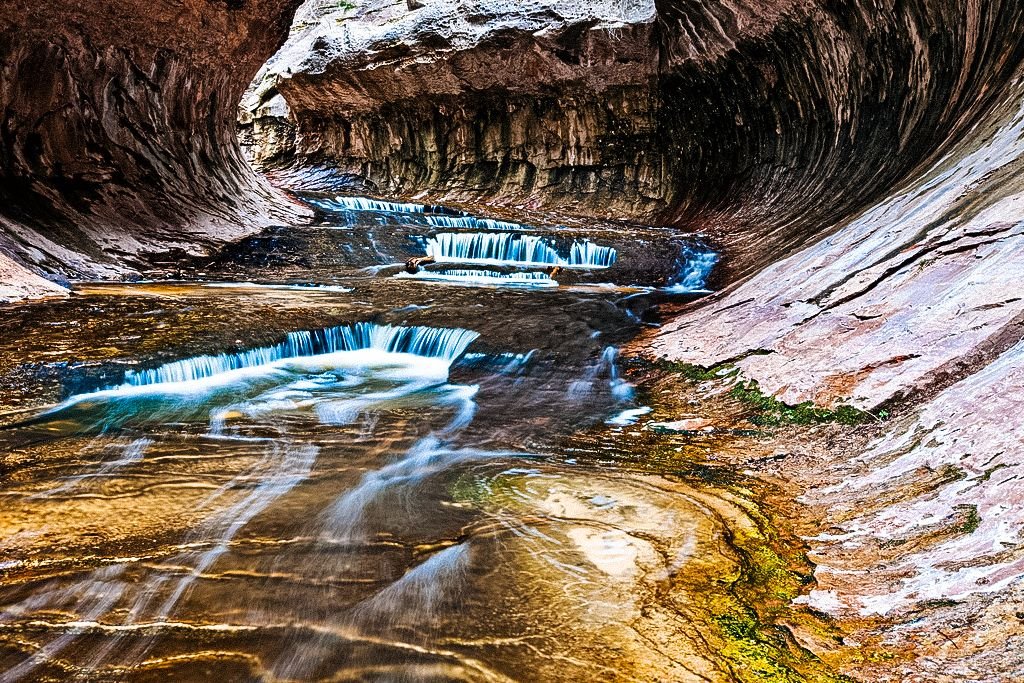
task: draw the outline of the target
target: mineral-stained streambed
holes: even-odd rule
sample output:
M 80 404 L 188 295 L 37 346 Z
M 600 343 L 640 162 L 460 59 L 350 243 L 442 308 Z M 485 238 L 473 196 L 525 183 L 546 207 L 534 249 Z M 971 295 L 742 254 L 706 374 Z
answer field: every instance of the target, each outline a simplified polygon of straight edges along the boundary
M 667 447 L 640 436 L 635 420 L 651 409 L 622 375 L 618 347 L 636 335 L 652 301 L 702 292 L 717 256 L 693 236 L 632 232 L 626 242 L 611 225 L 591 232 L 489 220 L 434 207 L 324 198 L 311 201 L 324 213 L 316 226 L 274 230 L 241 243 L 205 267 L 203 282 L 81 285 L 72 299 L 9 309 L 0 326 L 0 374 L 3 378 L 0 603 L 0 680 L 715 680 L 775 676 L 828 678 L 821 664 L 762 623 L 770 591 L 795 591 L 809 568 L 773 548 L 767 520 L 727 477 L 695 476 L 649 454 Z M 412 274 L 400 264 L 428 253 L 437 261 Z

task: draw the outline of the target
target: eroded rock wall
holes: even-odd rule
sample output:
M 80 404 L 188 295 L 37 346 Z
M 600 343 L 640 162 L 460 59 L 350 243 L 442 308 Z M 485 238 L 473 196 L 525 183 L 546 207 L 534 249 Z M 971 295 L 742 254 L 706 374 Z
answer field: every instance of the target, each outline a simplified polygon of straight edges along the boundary
M 858 619 L 882 618 L 901 624 L 883 637 L 889 646 L 907 653 L 907 662 L 880 667 L 871 680 L 1016 680 L 1024 670 L 1018 634 L 1024 607 L 1024 521 L 1019 404 L 1024 337 L 1024 307 L 1017 292 L 1024 265 L 1024 95 L 1018 4 L 966 5 L 964 31 L 908 31 L 921 56 L 899 77 L 912 86 L 907 107 L 889 106 L 896 95 L 882 90 L 871 119 L 850 118 L 849 109 L 836 106 L 834 120 L 848 119 L 848 136 L 869 135 L 876 138 L 835 157 L 816 156 L 785 172 L 810 200 L 845 191 L 833 205 L 851 202 L 846 210 L 825 214 L 819 233 L 807 233 L 799 216 L 788 223 L 793 237 L 766 235 L 798 249 L 665 325 L 642 342 L 651 354 L 704 366 L 731 364 L 763 391 L 788 403 L 851 404 L 890 417 L 863 448 L 854 433 L 837 440 L 810 465 L 788 459 L 780 471 L 801 482 L 805 514 L 820 521 L 809 536 L 817 586 L 804 600 L 821 612 Z M 962 55 L 957 77 L 946 82 L 926 65 Z M 958 15 L 936 2 L 927 16 L 934 23 L 958 21 Z M 805 206 L 780 185 L 778 196 L 785 212 Z M 889 120 L 908 126 L 897 140 L 883 133 Z M 845 162 L 849 181 L 827 167 Z M 751 204 L 753 215 L 773 208 Z
M 743 277 L 834 231 L 843 222 L 885 199 L 896 185 L 912 177 L 955 148 L 970 128 L 1011 98 L 1007 87 L 1021 70 L 1024 9 L 1019 2 L 964 3 L 945 0 L 801 2 L 659 0 L 662 47 L 661 121 L 669 144 L 674 193 L 665 220 L 710 231 L 720 239 L 733 266 L 728 281 Z
M 328 168 L 339 178 L 365 182 L 375 193 L 409 195 L 425 192 L 445 201 L 488 201 L 539 208 L 558 207 L 584 215 L 617 216 L 616 209 L 629 202 L 635 215 L 649 215 L 665 209 L 667 166 L 656 139 L 658 125 L 656 9 L 652 0 L 613 0 L 591 3 L 545 0 L 522 3 L 485 2 L 429 3 L 411 12 L 404 2 L 380 1 L 360 3 L 354 12 L 315 2 L 307 5 L 286 48 L 272 61 L 246 105 L 245 121 L 253 126 L 255 160 L 290 183 L 313 183 L 323 176 L 311 171 Z M 280 145 L 283 120 L 292 126 L 290 140 Z
M 9 262 L 57 280 L 67 277 L 107 277 L 132 271 L 143 263 L 139 255 L 176 248 L 192 251 L 275 223 L 294 219 L 303 212 L 250 170 L 238 148 L 235 131 L 236 105 L 254 74 L 285 38 L 297 2 L 290 0 L 191 0 L 184 2 L 121 0 L 98 3 L 58 1 L 10 0 L 0 15 L 0 247 Z M 4 275 L 33 291 L 31 276 L 12 266 Z
M 962 5 L 942 0 L 896 3 L 735 0 L 728 1 L 655 0 L 588 3 L 548 0 L 511 4 L 476 0 L 448 3 L 427 0 L 415 11 L 396 0 L 373 0 L 351 10 L 315 0 L 307 4 L 285 48 L 272 61 L 245 102 L 243 118 L 253 141 L 254 159 L 284 185 L 325 188 L 348 184 L 386 194 L 428 195 L 435 201 L 486 202 L 677 226 L 712 234 L 728 252 L 718 280 L 735 281 L 822 237 L 941 156 L 971 127 L 1001 102 L 1021 60 L 1021 7 L 1014 1 Z

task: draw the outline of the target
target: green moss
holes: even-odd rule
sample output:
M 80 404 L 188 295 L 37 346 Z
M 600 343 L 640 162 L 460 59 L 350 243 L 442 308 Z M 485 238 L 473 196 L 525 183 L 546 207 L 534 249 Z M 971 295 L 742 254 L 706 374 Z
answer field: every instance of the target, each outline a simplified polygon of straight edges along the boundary
M 995 472 L 1001 469 L 1008 467 L 1005 463 L 1001 463 L 985 470 L 979 480 L 979 481 L 983 482 L 988 481 Z
M 738 373 L 738 369 L 729 364 L 721 364 L 708 367 L 664 359 L 659 359 L 654 365 L 660 370 L 681 376 L 692 381 L 710 381 L 732 376 Z
M 749 511 L 757 526 L 737 531 L 731 540 L 733 548 L 739 553 L 741 570 L 725 591 L 708 595 L 709 621 L 716 630 L 717 652 L 728 667 L 732 678 L 743 683 L 848 683 L 851 679 L 833 672 L 813 654 L 799 647 L 785 629 L 775 625 L 782 620 L 797 622 L 827 638 L 838 638 L 831 624 L 808 613 L 795 611 L 790 604 L 814 578 L 801 552 L 787 550 L 779 543 L 769 519 L 751 505 Z
M 763 393 L 755 380 L 741 380 L 729 391 L 730 395 L 756 412 L 749 420 L 759 427 L 773 427 L 792 424 L 799 425 L 834 423 L 849 425 L 857 425 L 889 418 L 888 410 L 880 410 L 875 414 L 847 405 L 840 405 L 833 409 L 821 408 L 808 401 L 797 405 L 789 405 Z M 687 363 L 659 359 L 649 364 L 662 371 L 674 374 L 695 382 L 726 380 L 737 377 L 740 370 L 729 362 L 708 367 Z
M 775 645 L 763 639 L 757 619 L 750 613 L 734 613 L 716 615 L 713 620 L 725 637 L 726 643 L 720 653 L 729 662 L 732 673 L 736 680 L 746 683 L 802 683 L 808 679 L 793 668 L 780 662 L 780 651 Z
M 968 474 L 965 470 L 958 466 L 947 463 L 940 467 L 938 471 L 940 479 L 935 487 L 962 480 L 967 478 Z
M 954 507 L 962 521 L 953 529 L 957 533 L 970 534 L 977 530 L 981 523 L 982 519 L 978 511 L 978 506 L 974 504 L 961 504 Z
M 953 607 L 959 604 L 956 600 L 948 599 L 931 599 L 920 602 L 917 606 L 923 609 L 933 609 Z
M 755 413 L 749 420 L 759 426 L 804 425 L 830 423 L 836 423 L 848 425 L 857 425 L 876 420 L 876 416 L 848 405 L 841 405 L 833 409 L 818 407 L 810 401 L 795 405 L 790 405 L 761 392 L 756 381 L 739 381 L 729 392 L 730 396 L 752 409 Z

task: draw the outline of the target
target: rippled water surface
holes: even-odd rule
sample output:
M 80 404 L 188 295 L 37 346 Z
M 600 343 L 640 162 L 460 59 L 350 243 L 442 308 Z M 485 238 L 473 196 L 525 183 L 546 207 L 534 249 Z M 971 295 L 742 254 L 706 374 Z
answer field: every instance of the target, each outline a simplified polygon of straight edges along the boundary
M 698 245 L 654 232 L 626 244 L 614 230 L 580 232 L 474 219 L 456 212 L 323 200 L 330 212 L 320 227 L 277 229 L 242 243 L 202 271 L 207 283 L 82 286 L 71 300 L 10 309 L 0 324 L 0 370 L 3 380 L 0 450 L 0 680 L 567 680 L 696 680 L 710 673 L 688 659 L 680 637 L 697 638 L 672 587 L 684 565 L 697 567 L 716 551 L 723 521 L 704 495 L 661 477 L 620 468 L 614 446 L 593 448 L 595 432 L 610 441 L 644 412 L 617 368 L 617 347 L 637 333 L 646 308 L 665 291 L 701 291 L 715 258 Z M 439 249 L 439 234 L 453 246 L 442 261 L 416 273 L 404 272 L 403 260 Z M 571 274 L 550 278 L 545 267 L 571 263 Z

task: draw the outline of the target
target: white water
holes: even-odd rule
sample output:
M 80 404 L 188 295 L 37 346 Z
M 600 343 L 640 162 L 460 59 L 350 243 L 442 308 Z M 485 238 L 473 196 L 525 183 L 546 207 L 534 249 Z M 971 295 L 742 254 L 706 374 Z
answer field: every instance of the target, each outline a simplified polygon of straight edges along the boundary
M 560 254 L 548 239 L 538 236 L 507 233 L 440 233 L 426 241 L 426 254 L 441 262 L 458 262 L 532 266 L 541 265 L 581 268 L 607 268 L 614 264 L 617 254 L 614 248 L 595 245 L 587 240 L 574 242 L 567 257 Z
M 688 246 L 683 249 L 680 258 L 682 264 L 677 275 L 665 290 L 671 293 L 705 293 L 710 291 L 707 287 L 707 280 L 719 259 L 719 253 L 709 250 L 703 250 Z
M 437 213 L 460 215 L 464 214 L 442 207 L 411 203 L 385 201 L 356 196 L 337 196 L 332 200 L 311 200 L 317 205 L 325 209 L 337 211 L 379 211 L 395 213 L 410 213 L 414 214 Z
M 457 216 L 429 215 L 426 219 L 429 226 L 456 229 L 499 230 L 527 230 L 532 228 L 523 224 L 469 216 Z
M 542 272 L 521 272 L 503 273 L 495 271 L 459 269 L 449 269 L 451 270 L 435 271 L 422 270 L 414 274 L 403 272 L 399 273 L 397 277 L 446 282 L 461 284 L 530 287 L 558 287 L 558 282 L 550 278 L 549 274 Z
M 479 334 L 468 330 L 444 328 L 382 326 L 371 323 L 357 323 L 350 326 L 342 326 L 314 331 L 301 331 L 289 333 L 284 341 L 278 344 L 235 353 L 199 356 L 169 363 L 154 369 L 126 373 L 124 384 L 136 386 L 198 380 L 234 370 L 269 365 L 285 359 L 315 356 L 340 352 L 371 349 L 392 353 L 405 353 L 450 361 L 458 357 Z

